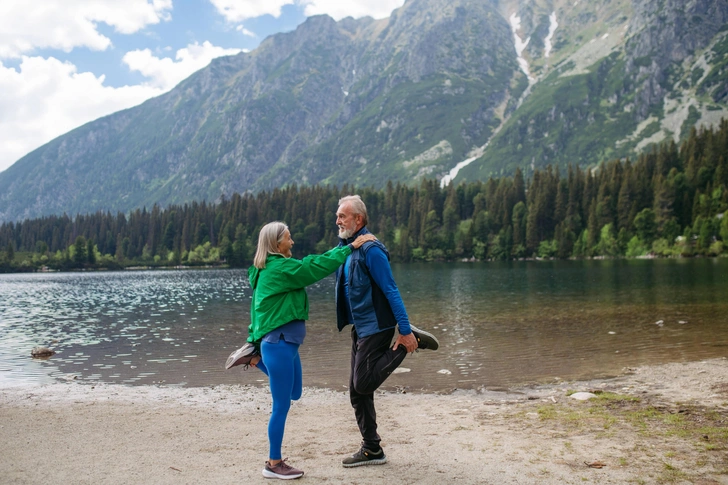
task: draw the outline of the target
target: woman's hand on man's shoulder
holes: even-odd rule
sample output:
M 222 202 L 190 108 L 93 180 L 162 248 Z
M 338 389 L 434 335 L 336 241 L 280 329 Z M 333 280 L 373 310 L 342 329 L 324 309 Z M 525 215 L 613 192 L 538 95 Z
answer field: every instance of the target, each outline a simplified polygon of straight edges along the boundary
M 372 241 L 376 241 L 378 239 L 372 234 L 364 234 L 366 235 L 361 235 L 359 236 L 351 243 L 354 249 L 357 249 L 363 245 L 364 243 Z

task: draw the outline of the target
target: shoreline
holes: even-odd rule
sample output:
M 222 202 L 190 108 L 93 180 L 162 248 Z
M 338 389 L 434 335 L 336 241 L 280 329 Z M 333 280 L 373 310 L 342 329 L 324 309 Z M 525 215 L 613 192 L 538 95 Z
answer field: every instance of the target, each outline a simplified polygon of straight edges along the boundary
M 666 256 L 649 253 L 644 255 L 630 257 L 624 256 L 608 256 L 602 255 L 587 257 L 578 257 L 558 258 L 554 257 L 544 258 L 536 256 L 532 257 L 514 258 L 505 260 L 466 258 L 408 261 L 396 261 L 395 264 L 403 264 L 458 263 L 500 263 L 508 261 L 513 262 L 542 262 L 565 261 L 593 261 L 616 260 L 670 260 L 693 259 L 719 259 L 728 258 L 728 254 L 723 253 L 715 255 L 696 254 L 687 256 L 683 255 L 674 255 Z M 46 267 L 36 268 L 26 267 L 11 271 L 4 271 L 0 274 L 27 274 L 38 273 L 42 274 L 57 273 L 79 273 L 139 271 L 214 270 L 247 270 L 250 266 L 231 266 L 225 263 L 219 264 L 191 265 L 177 265 L 173 266 L 163 265 L 145 265 L 141 264 L 129 266 L 62 269 L 55 269 Z
M 291 406 L 282 450 L 293 465 L 307 472 L 302 479 L 310 483 L 365 483 L 394 480 L 404 483 L 653 483 L 662 481 L 728 485 L 728 359 L 724 358 L 633 368 L 618 377 L 485 391 L 455 391 L 448 394 L 376 393 L 379 427 L 389 464 L 344 470 L 339 460 L 358 449 L 360 438 L 346 392 L 305 387 L 302 399 Z M 0 461 L 7 483 L 67 482 L 72 483 L 237 483 L 248 480 L 263 482 L 260 471 L 267 456 L 267 422 L 270 410 L 269 390 L 249 385 L 222 385 L 200 388 L 79 383 L 73 382 L 0 388 L 0 439 L 4 449 Z M 579 402 L 568 395 L 576 391 L 591 391 L 599 398 Z M 679 417 L 681 433 L 673 428 Z M 602 463 L 601 469 L 586 465 Z

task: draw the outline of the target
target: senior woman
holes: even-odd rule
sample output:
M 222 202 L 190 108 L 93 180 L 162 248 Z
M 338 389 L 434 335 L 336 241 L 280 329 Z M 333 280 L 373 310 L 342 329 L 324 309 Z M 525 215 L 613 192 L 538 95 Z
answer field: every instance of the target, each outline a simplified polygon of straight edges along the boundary
M 311 255 L 299 260 L 292 257 L 291 249 L 294 243 L 287 226 L 281 222 L 271 222 L 261 229 L 253 265 L 249 270 L 249 278 L 253 293 L 249 334 L 246 345 L 231 354 L 226 365 L 226 369 L 239 364 L 255 366 L 268 376 L 273 403 L 271 416 L 268 425 L 269 457 L 262 472 L 265 478 L 295 479 L 301 477 L 304 472 L 289 465 L 282 459 L 281 448 L 286 419 L 292 400 L 298 400 L 302 393 L 302 369 L 298 350 L 304 339 L 306 332 L 305 321 L 308 317 L 309 304 L 305 287 L 325 278 L 337 269 L 353 251 L 366 242 L 377 239 L 372 235 L 361 236 L 349 245 L 334 248 L 321 255 Z

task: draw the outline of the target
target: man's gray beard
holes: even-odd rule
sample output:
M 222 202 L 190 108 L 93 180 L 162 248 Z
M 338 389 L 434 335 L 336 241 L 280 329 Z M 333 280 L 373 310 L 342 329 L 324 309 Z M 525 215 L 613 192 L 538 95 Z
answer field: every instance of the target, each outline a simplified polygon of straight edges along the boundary
M 354 232 L 353 230 L 344 229 L 340 229 L 338 234 L 339 238 L 343 239 L 347 239 L 353 236 Z

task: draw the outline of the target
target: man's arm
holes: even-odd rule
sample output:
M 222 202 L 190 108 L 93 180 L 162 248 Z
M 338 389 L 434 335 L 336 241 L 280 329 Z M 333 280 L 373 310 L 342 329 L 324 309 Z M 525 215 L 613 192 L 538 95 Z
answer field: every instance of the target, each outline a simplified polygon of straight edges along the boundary
M 366 252 L 366 263 L 372 278 L 377 285 L 383 292 L 389 303 L 395 317 L 400 334 L 392 348 L 396 350 L 399 345 L 404 346 L 408 352 L 413 352 L 417 347 L 416 339 L 412 333 L 410 326 L 409 319 L 407 314 L 397 286 L 394 280 L 389 262 L 383 250 L 377 246 L 373 246 Z

